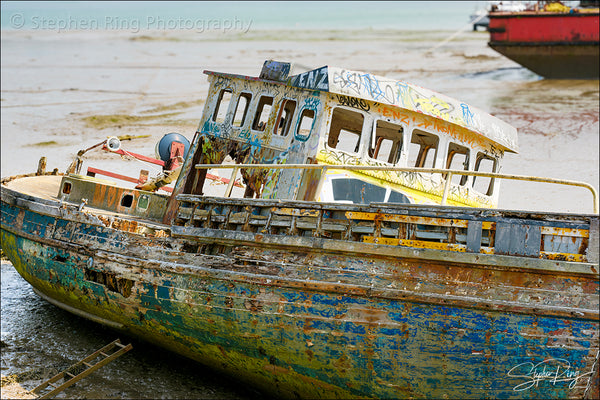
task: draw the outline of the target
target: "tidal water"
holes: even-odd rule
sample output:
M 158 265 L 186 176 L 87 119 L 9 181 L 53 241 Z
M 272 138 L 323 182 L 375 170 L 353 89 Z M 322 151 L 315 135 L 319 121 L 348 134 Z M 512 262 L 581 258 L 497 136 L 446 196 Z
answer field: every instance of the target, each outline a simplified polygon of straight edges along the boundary
M 472 32 L 470 27 L 455 35 L 467 23 L 469 14 L 477 5 L 471 2 L 292 3 L 291 8 L 277 3 L 200 3 L 154 3 L 142 10 L 133 2 L 100 4 L 74 1 L 71 13 L 49 3 L 2 2 L 1 54 L 1 177 L 35 171 L 39 157 L 47 156 L 49 169 L 65 170 L 79 149 L 86 148 L 113 135 L 150 135 L 127 145 L 131 151 L 152 156 L 155 144 L 165 133 L 175 130 L 191 139 L 201 114 L 208 85 L 203 69 L 257 76 L 265 59 L 276 59 L 314 68 L 329 65 L 364 71 L 406 81 L 454 97 L 499 117 L 519 130 L 519 154 L 507 154 L 501 172 L 583 181 L 599 187 L 599 81 L 544 80 L 487 47 L 488 32 Z M 61 394 L 58 398 L 172 398 L 247 399 L 260 397 L 254 390 L 190 361 L 69 314 L 37 297 L 11 265 L 3 260 L 1 274 L 2 375 L 17 374 L 26 390 L 117 338 L 133 344 L 134 349 Z M 510 208 L 587 213 L 592 211 L 591 195 L 581 189 L 502 183 L 499 208 Z M 114 160 L 100 154 L 92 160 L 113 163 L 109 169 L 129 175 L 140 163 Z M 90 117 L 119 116 L 124 122 L 101 127 L 89 124 Z M 165 26 L 142 30 L 132 26 L 158 16 L 165 18 Z M 194 23 L 213 19 L 223 22 L 219 29 L 199 31 Z M 92 26 L 118 17 L 129 26 Z M 61 22 L 72 21 L 72 29 L 58 29 Z M 170 29 L 166 21 L 180 21 Z M 38 25 L 43 17 L 46 25 Z

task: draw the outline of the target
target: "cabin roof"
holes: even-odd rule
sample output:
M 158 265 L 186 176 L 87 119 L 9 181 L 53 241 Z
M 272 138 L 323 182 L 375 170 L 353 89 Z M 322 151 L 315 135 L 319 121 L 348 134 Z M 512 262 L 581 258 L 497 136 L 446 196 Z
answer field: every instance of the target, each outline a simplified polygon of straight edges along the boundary
M 359 71 L 355 71 L 331 66 L 325 66 L 288 77 L 290 63 L 280 63 L 268 60 L 263 67 L 260 77 L 254 77 L 208 71 L 203 72 L 212 75 L 285 85 L 308 90 L 316 90 L 363 99 L 405 109 L 437 118 L 462 127 L 480 135 L 512 152 L 518 152 L 517 130 L 505 122 L 477 108 L 445 95 L 400 80 L 396 80 Z

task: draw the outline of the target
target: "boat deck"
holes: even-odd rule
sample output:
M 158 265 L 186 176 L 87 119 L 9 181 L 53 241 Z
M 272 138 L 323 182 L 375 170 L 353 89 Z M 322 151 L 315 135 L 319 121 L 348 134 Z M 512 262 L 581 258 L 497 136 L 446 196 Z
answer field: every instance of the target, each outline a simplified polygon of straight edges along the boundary
M 2 183 L 4 186 L 12 190 L 32 196 L 39 197 L 48 200 L 59 200 L 58 195 L 59 190 L 62 178 L 62 175 L 42 175 L 38 176 L 28 176 L 18 179 L 13 179 Z

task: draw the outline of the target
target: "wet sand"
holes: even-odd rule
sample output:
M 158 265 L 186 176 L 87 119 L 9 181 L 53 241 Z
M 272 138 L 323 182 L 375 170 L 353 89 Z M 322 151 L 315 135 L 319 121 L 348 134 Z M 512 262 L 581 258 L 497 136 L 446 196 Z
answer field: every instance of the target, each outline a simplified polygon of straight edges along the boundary
M 123 399 L 139 398 L 154 399 L 186 399 L 190 398 L 244 400 L 265 397 L 243 385 L 232 385 L 230 378 L 218 375 L 197 363 L 143 342 L 138 341 L 57 308 L 36 295 L 29 284 L 20 276 L 9 262 L 2 260 L 1 268 L 2 370 L 2 399 L 27 398 L 26 390 L 31 390 L 43 382 L 118 338 L 125 344 L 131 343 L 134 348 L 57 395 L 56 398 Z
M 1 177 L 35 171 L 39 157 L 46 156 L 48 169 L 65 170 L 77 152 L 114 135 L 150 135 L 124 144 L 130 151 L 153 156 L 155 143 L 166 133 L 176 131 L 192 138 L 201 114 L 208 85 L 203 69 L 257 76 L 265 59 L 275 59 L 313 67 L 332 65 L 379 74 L 406 81 L 449 95 L 496 115 L 520 130 L 520 154 L 506 156 L 502 172 L 584 181 L 598 187 L 599 167 L 599 81 L 545 81 L 487 47 L 487 32 L 465 32 L 443 46 L 429 52 L 452 32 L 348 31 L 250 31 L 244 36 L 173 31 L 138 34 L 114 31 L 54 32 L 2 31 L 1 55 Z M 2 375 L 16 377 L 25 390 L 32 387 L 116 338 L 116 333 L 67 313 L 39 299 L 8 263 L 2 263 L 2 358 Z M 57 397 L 112 398 L 254 398 L 257 393 L 214 376 L 198 365 L 136 341 L 133 350 Z M 503 184 L 499 207 L 592 212 L 591 196 L 581 189 L 553 188 L 537 183 L 531 191 L 522 184 Z M 122 160 L 97 152 L 92 158 L 108 160 L 113 171 L 133 176 L 149 164 Z

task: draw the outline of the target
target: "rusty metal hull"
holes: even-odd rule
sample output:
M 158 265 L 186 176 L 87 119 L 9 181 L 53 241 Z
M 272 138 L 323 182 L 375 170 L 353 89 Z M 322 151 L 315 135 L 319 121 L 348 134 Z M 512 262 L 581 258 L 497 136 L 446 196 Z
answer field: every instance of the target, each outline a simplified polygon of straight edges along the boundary
M 600 79 L 600 48 L 598 42 L 586 45 L 569 43 L 557 44 L 512 43 L 490 42 L 489 46 L 501 54 L 543 77 L 551 79 Z
M 282 397 L 337 398 L 363 397 L 386 398 L 426 397 L 431 398 L 592 398 L 598 394 L 598 357 L 599 339 L 597 262 L 579 263 L 504 255 L 473 254 L 379 244 L 363 240 L 353 242 L 325 234 L 282 234 L 270 229 L 236 229 L 231 206 L 248 207 L 244 201 L 208 201 L 214 211 L 198 221 L 140 233 L 142 222 L 126 224 L 116 219 L 106 222 L 90 211 L 14 192 L 2 187 L 1 246 L 21 275 L 43 296 L 69 310 L 137 336 L 224 371 Z M 491 210 L 399 207 L 386 210 L 390 215 L 405 216 L 421 209 L 420 221 L 438 215 L 457 218 L 478 218 L 497 223 L 517 220 L 556 221 L 565 229 L 590 232 L 589 241 L 597 240 L 598 216 L 565 217 L 506 214 Z M 367 206 L 346 206 L 345 214 L 358 220 L 378 213 L 380 231 L 385 231 L 383 210 Z M 281 214 L 312 217 L 307 209 L 321 206 L 304 201 L 294 212 L 277 206 Z M 264 207 L 274 207 L 263 200 L 249 201 Z M 324 223 L 318 229 L 333 232 L 334 228 Z M 228 212 L 228 222 L 218 218 Z M 302 221 L 298 220 L 295 229 L 302 229 Z

